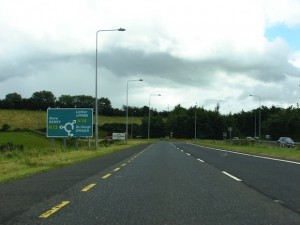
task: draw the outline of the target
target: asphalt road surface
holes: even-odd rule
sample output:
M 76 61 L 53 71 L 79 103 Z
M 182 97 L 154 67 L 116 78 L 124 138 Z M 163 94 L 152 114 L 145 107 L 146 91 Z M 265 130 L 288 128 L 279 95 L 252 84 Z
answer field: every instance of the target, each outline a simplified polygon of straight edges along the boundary
M 270 197 L 275 201 L 278 202 L 300 214 L 300 162 L 293 162 L 285 160 L 278 160 L 265 157 L 256 157 L 245 154 L 235 153 L 227 151 L 213 149 L 187 144 L 180 143 L 176 146 L 185 150 L 185 152 L 196 158 L 198 158 L 215 167 L 222 171 L 226 171 L 242 180 L 246 184 L 252 188 Z M 283 149 L 283 151 L 291 151 L 287 149 Z
M 140 146 L 117 152 L 101 157 L 87 161 L 77 163 L 73 165 L 39 174 L 4 184 L 0 184 L 0 225 L 6 224 L 8 220 L 9 220 L 16 216 L 21 214 L 26 211 L 32 206 L 38 203 L 50 198 L 67 190 L 76 184 L 88 178 L 129 157 L 142 151 L 147 145 L 142 145 Z
M 144 149 L 135 155 L 98 172 L 86 179 L 79 181 L 75 184 L 51 197 L 29 206 L 26 211 L 8 220 L 5 224 L 49 224 L 96 225 L 122 224 L 126 225 L 133 224 L 169 225 L 210 224 L 228 224 L 232 225 L 237 224 L 300 224 L 300 215 L 297 208 L 297 204 L 288 206 L 283 199 L 277 199 L 255 186 L 255 182 L 251 185 L 247 180 L 255 180 L 256 177 L 246 178 L 252 174 L 265 174 L 272 173 L 275 178 L 277 171 L 281 171 L 286 166 L 279 165 L 278 161 L 271 160 L 270 164 L 275 163 L 273 171 L 261 172 L 260 169 L 271 170 L 272 166 L 259 166 L 261 158 L 251 161 L 252 167 L 245 163 L 245 156 L 212 150 L 207 150 L 200 147 L 178 143 L 159 142 Z M 214 165 L 215 158 L 220 157 L 221 152 L 223 165 L 229 166 L 224 168 L 220 165 Z M 292 164 L 291 170 L 299 171 L 299 164 Z M 289 171 L 287 180 L 294 178 L 294 171 Z M 299 199 L 298 191 L 287 195 Z M 275 192 L 293 192 L 297 187 L 290 190 L 283 189 Z M 234 172 L 232 164 L 237 164 L 239 173 Z M 256 171 L 246 173 L 242 172 L 258 167 Z M 226 158 L 235 158 L 227 163 Z M 268 179 L 264 186 L 268 186 L 270 182 Z M 265 189 L 273 190 L 272 185 Z M 280 173 L 277 179 L 282 179 Z M 218 152 L 215 156 L 212 152 Z M 262 179 L 263 175 L 256 179 Z M 202 155 L 200 159 L 199 151 Z M 60 179 L 63 184 L 64 179 Z

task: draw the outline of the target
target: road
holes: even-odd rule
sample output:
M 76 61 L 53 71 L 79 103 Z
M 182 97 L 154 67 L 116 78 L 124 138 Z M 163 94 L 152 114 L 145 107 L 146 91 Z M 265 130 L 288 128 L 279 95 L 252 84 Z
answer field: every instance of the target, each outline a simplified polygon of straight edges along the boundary
M 255 177 L 247 178 L 251 172 L 244 175 L 244 171 L 255 168 L 256 163 L 263 159 L 223 152 L 205 149 L 201 147 L 180 143 L 158 142 L 148 147 L 132 156 L 117 163 L 113 163 L 110 167 L 72 185 L 67 189 L 49 198 L 32 205 L 25 211 L 6 222 L 7 225 L 30 224 L 113 224 L 170 224 L 174 225 L 179 224 L 185 225 L 194 224 L 232 224 L 300 224 L 300 215 L 297 211 L 297 207 L 287 206 L 285 199 L 275 199 L 269 194 L 250 184 L 247 179 L 255 181 Z M 271 164 L 275 162 L 273 170 L 261 173 L 276 177 L 276 171 L 286 167 L 276 161 L 265 159 L 267 164 L 266 171 L 272 168 Z M 221 155 L 223 164 L 229 166 L 223 168 L 213 160 Z M 253 166 L 249 168 L 245 161 L 247 157 L 251 158 Z M 237 164 L 240 169 L 240 173 L 236 173 L 231 164 Z M 295 198 L 299 198 L 298 192 L 288 194 Z M 299 173 L 299 164 L 291 168 Z M 233 161 L 226 162 L 227 158 L 233 158 Z M 271 191 L 277 187 L 268 186 Z M 290 192 L 290 190 L 281 190 L 280 192 Z M 292 180 L 294 171 L 290 171 Z M 218 152 L 215 156 L 210 152 Z M 270 185 L 268 180 L 265 186 Z M 279 165 L 280 169 L 275 170 Z
M 201 159 L 207 163 L 214 166 L 222 171 L 226 171 L 236 176 L 250 187 L 270 197 L 275 201 L 279 202 L 294 211 L 300 214 L 300 162 L 291 162 L 283 160 L 270 159 L 263 157 L 255 157 L 245 154 L 233 153 L 229 151 L 218 150 L 187 144 L 175 144 L 180 148 L 184 149 L 184 151 L 192 155 L 193 157 Z
M 28 210 L 31 206 L 50 198 L 67 190 L 78 183 L 123 160 L 143 150 L 148 145 L 142 145 L 140 146 L 117 152 L 101 157 L 79 163 L 59 169 L 46 172 L 4 184 L 0 184 L 0 225 L 6 224 L 7 220 L 19 215 Z

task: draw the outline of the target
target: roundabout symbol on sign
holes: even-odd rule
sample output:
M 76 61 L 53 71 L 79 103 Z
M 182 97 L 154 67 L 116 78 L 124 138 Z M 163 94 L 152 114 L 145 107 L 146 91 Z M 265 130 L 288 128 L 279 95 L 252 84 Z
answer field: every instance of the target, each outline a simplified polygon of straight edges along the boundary
M 60 129 L 63 129 L 69 134 L 67 135 L 71 137 L 75 134 L 70 133 L 72 132 L 73 129 L 74 131 L 74 125 L 76 122 L 76 120 L 73 120 L 73 122 L 69 122 L 64 125 L 65 126 L 60 126 Z

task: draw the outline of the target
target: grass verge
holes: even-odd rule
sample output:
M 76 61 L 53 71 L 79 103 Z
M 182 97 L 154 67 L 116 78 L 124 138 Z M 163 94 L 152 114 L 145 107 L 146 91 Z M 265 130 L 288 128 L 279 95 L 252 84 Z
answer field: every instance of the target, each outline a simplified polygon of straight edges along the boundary
M 17 132 L 6 132 L 4 133 L 0 133 L 0 145 L 5 139 L 6 143 L 8 140 L 16 144 L 22 144 L 26 147 L 22 151 L 18 150 L 6 151 L 0 153 L 0 183 L 4 183 L 16 179 L 31 175 L 52 169 L 58 168 L 78 162 L 106 155 L 115 152 L 123 150 L 148 142 L 144 140 L 129 140 L 127 145 L 122 142 L 117 142 L 113 144 L 105 146 L 105 145 L 101 143 L 98 150 L 88 150 L 86 142 L 80 143 L 80 149 L 70 148 L 64 149 L 59 141 L 55 142 L 55 147 L 51 147 L 50 141 L 45 137 L 29 132 L 21 133 Z
M 240 145 L 234 144 L 231 142 L 222 141 L 216 140 L 199 140 L 195 141 L 193 140 L 191 141 L 187 141 L 187 142 L 204 146 L 209 147 L 222 149 L 232 151 L 250 154 L 255 155 L 270 157 L 281 159 L 289 160 L 300 161 L 300 152 L 298 148 L 282 148 L 275 146 L 271 146 L 264 144 L 255 144 L 251 146 L 249 145 Z

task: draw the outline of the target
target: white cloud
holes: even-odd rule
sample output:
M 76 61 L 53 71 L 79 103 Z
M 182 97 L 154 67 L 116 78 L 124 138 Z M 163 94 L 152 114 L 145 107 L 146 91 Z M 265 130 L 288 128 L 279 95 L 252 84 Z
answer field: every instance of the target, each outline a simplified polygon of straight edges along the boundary
M 300 1 L 298 0 L 275 0 L 277 1 L 271 0 L 259 0 L 257 1 L 261 2 L 261 6 L 264 11 L 266 24 L 267 26 L 271 26 L 279 23 L 283 23 L 291 27 L 296 26 L 300 24 L 300 10 L 299 12 L 300 5 Z
M 112 0 L 108 1 L 90 0 L 85 1 L 75 0 L 29 0 L 25 1 L 13 0 L 0 0 L 0 91 L 0 99 L 10 92 L 17 92 L 28 98 L 34 91 L 50 90 L 58 97 L 62 94 L 74 95 L 79 94 L 94 95 L 95 63 L 95 37 L 97 29 L 127 28 L 126 32 L 101 32 L 98 40 L 99 60 L 99 96 L 109 97 L 116 108 L 125 104 L 125 88 L 127 80 L 133 78 L 144 78 L 143 84 L 132 85 L 130 103 L 138 106 L 147 105 L 149 93 L 161 92 L 164 96 L 155 100 L 158 108 L 165 109 L 180 103 L 187 107 L 195 103 L 214 108 L 217 102 L 221 102 L 221 111 L 235 110 L 239 111 L 242 107 L 256 107 L 256 102 L 248 98 L 249 93 L 257 92 L 266 104 L 282 104 L 286 99 L 289 104 L 296 102 L 300 91 L 288 88 L 299 79 L 300 57 L 299 52 L 293 52 L 288 43 L 281 39 L 277 39 L 271 42 L 264 37 L 266 27 L 282 23 L 292 27 L 300 24 L 299 0 L 221 0 L 150 1 L 130 0 L 126 1 Z

